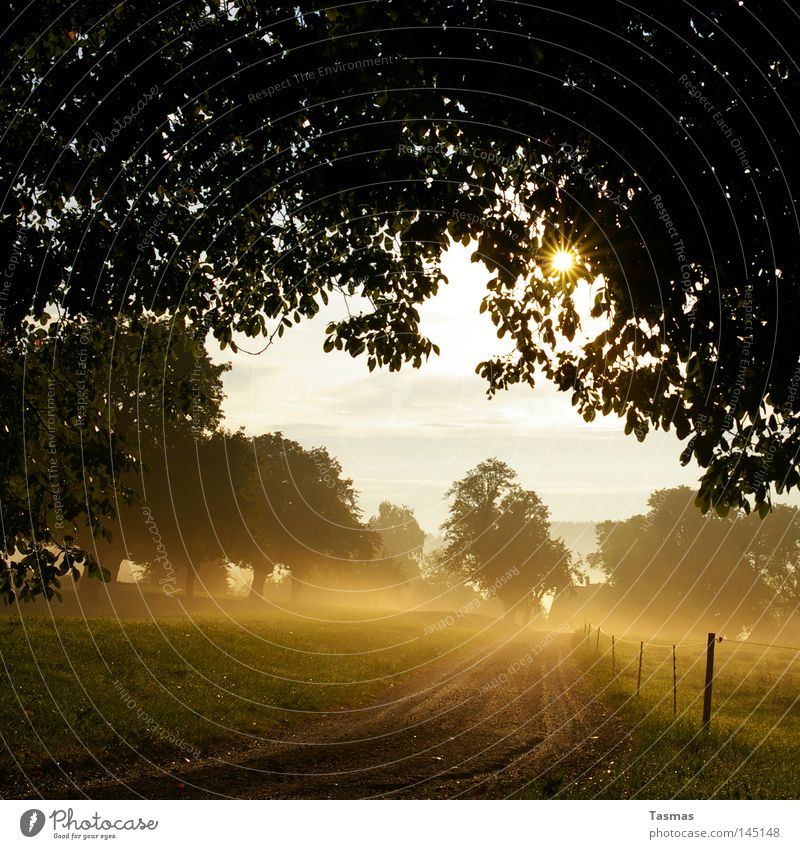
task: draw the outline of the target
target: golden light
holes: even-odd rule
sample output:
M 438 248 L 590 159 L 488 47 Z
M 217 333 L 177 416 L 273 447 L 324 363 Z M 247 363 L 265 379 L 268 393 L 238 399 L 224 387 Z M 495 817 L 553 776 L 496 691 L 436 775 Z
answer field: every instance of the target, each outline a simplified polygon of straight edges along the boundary
M 563 274 L 567 273 L 573 266 L 575 260 L 573 253 L 560 249 L 555 252 L 551 260 L 552 267 L 557 271 Z

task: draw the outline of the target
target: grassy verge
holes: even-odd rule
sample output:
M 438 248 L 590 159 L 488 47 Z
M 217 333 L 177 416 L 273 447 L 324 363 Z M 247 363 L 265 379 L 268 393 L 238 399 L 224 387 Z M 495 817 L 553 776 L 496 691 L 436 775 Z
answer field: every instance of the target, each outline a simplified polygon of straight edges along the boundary
M 382 611 L 373 622 L 324 621 L 326 612 L 305 611 L 303 616 L 276 613 L 233 620 L 211 616 L 153 622 L 100 619 L 51 619 L 45 616 L 0 619 L 0 736 L 0 787 L 18 782 L 22 770 L 33 780 L 58 764 L 67 771 L 134 761 L 141 756 L 161 760 L 198 757 L 218 748 L 250 745 L 276 728 L 317 712 L 358 704 L 398 684 L 409 671 L 453 649 L 476 632 L 468 621 L 423 636 L 424 629 L 438 617 L 434 614 L 389 616 Z
M 716 644 L 711 727 L 708 733 L 701 728 L 706 648 L 703 642 L 677 647 L 677 713 L 673 704 L 673 666 L 671 646 L 644 646 L 640 696 L 636 695 L 640 646 L 635 641 L 615 643 L 616 674 L 612 675 L 610 641 L 605 635 L 596 654 L 594 634 L 589 643 L 576 637 L 576 657 L 592 690 L 632 730 L 628 745 L 595 773 L 558 790 L 560 796 L 571 798 L 798 798 L 797 764 L 800 760 L 800 656 L 794 651 L 725 642 Z

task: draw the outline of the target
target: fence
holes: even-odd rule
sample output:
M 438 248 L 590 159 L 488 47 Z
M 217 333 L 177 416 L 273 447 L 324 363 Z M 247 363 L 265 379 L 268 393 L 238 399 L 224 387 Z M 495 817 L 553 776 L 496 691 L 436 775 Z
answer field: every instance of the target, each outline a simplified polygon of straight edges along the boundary
M 635 694 L 640 697 L 642 688 L 642 674 L 645 651 L 664 651 L 665 655 L 658 666 L 671 662 L 672 708 L 674 715 L 678 714 L 678 662 L 679 656 L 688 658 L 694 664 L 702 661 L 703 652 L 705 656 L 705 666 L 702 690 L 702 725 L 705 730 L 710 730 L 715 676 L 715 649 L 721 642 L 744 646 L 791 651 L 796 654 L 788 661 L 787 668 L 800 657 L 800 647 L 782 645 L 773 643 L 763 643 L 726 638 L 709 631 L 706 640 L 678 643 L 664 643 L 645 640 L 636 641 L 618 637 L 605 631 L 599 626 L 585 622 L 583 636 L 585 649 L 590 652 L 594 641 L 594 654 L 599 657 L 601 653 L 601 638 L 605 637 L 607 641 L 602 652 L 610 654 L 611 677 L 616 680 L 631 663 L 620 669 L 618 648 L 621 644 L 635 647 L 632 661 L 636 667 L 636 679 Z M 800 687 L 794 702 L 800 704 Z

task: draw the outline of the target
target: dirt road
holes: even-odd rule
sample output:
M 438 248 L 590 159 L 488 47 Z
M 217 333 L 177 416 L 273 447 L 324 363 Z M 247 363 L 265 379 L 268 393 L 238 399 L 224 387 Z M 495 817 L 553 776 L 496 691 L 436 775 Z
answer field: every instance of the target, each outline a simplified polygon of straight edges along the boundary
M 505 798 L 527 792 L 550 797 L 571 780 L 589 781 L 625 740 L 624 731 L 588 693 L 572 660 L 569 636 L 528 632 L 524 636 L 502 637 L 496 643 L 464 648 L 456 657 L 443 658 L 384 694 L 373 704 L 292 726 L 279 741 L 234 757 L 207 759 L 171 769 L 138 769 L 118 783 L 105 780 L 48 795 L 97 798 Z

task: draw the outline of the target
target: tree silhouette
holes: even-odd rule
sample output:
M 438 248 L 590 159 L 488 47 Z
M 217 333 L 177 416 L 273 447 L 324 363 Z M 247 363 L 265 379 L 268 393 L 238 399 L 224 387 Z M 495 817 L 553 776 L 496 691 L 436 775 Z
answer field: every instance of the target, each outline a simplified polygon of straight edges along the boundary
M 420 576 L 420 566 L 426 534 L 420 527 L 412 509 L 406 505 L 400 506 L 384 500 L 379 506 L 378 511 L 369 521 L 368 526 L 379 535 L 380 541 L 377 553 L 378 562 L 370 571 L 374 580 L 378 580 L 379 586 L 391 589 L 401 589 Z
M 278 433 L 257 436 L 251 441 L 254 460 L 242 490 L 243 513 L 252 538 L 258 546 L 259 555 L 249 562 L 254 572 L 253 593 L 260 593 L 266 577 L 279 562 L 291 570 L 292 594 L 296 600 L 314 572 L 341 573 L 373 555 L 378 541 L 375 534 L 363 524 L 352 480 L 343 477 L 340 463 L 323 448 L 308 449 Z
M 203 489 L 199 474 L 199 446 L 209 439 L 221 423 L 223 394 L 222 375 L 230 366 L 213 364 L 205 348 L 205 340 L 182 322 L 148 321 L 136 332 L 121 332 L 116 340 L 113 356 L 106 365 L 109 400 L 115 411 L 116 429 L 130 445 L 138 467 L 137 475 L 120 475 L 118 481 L 137 493 L 136 504 L 120 506 L 121 515 L 110 528 L 110 538 L 95 543 L 94 551 L 104 559 L 115 578 L 122 558 L 150 562 L 154 551 L 152 530 L 144 520 L 144 512 L 148 510 L 156 522 L 164 544 L 172 556 L 170 563 L 183 574 L 185 593 L 192 596 L 195 572 L 202 561 L 216 561 L 215 541 L 203 519 Z
M 766 621 L 782 610 L 794 611 L 797 601 L 798 531 L 795 526 L 796 511 L 783 507 L 762 521 L 740 512 L 727 517 L 699 514 L 693 507 L 694 493 L 687 487 L 655 491 L 649 499 L 650 511 L 644 516 L 635 516 L 622 522 L 607 522 L 597 525 L 598 552 L 590 557 L 593 563 L 605 571 L 618 601 L 618 613 L 634 630 L 636 621 L 656 623 L 668 633 L 688 628 L 741 630 Z
M 20 428 L 34 417 L 45 426 L 27 441 L 28 453 L 8 455 L 5 473 L 9 486 L 4 494 L 5 552 L 15 547 L 26 556 L 13 565 L 6 557 L 0 570 L 0 588 L 5 600 L 32 598 L 42 590 L 49 597 L 59 589 L 58 577 L 79 575 L 76 565 L 82 563 L 90 576 L 116 579 L 123 558 L 147 562 L 154 553 L 153 538 L 143 518 L 143 506 L 148 506 L 159 515 L 159 528 L 174 556 L 183 563 L 181 536 L 174 516 L 200 491 L 191 480 L 195 442 L 207 438 L 221 421 L 222 374 L 229 367 L 211 363 L 202 341 L 180 321 L 148 319 L 134 324 L 121 320 L 109 324 L 52 322 L 31 345 L 22 370 L 10 369 L 8 383 L 26 382 Z M 33 509 L 35 536 L 30 536 L 31 520 L 25 517 L 26 504 Z M 195 541 L 208 537 L 201 526 L 191 532 Z
M 253 570 L 252 595 L 261 596 L 265 580 L 279 564 L 291 569 L 292 593 L 296 599 L 314 572 L 324 575 L 349 573 L 373 553 L 377 540 L 361 521 L 352 481 L 342 477 L 340 464 L 321 447 L 309 450 L 277 433 L 248 438 L 241 432 L 217 431 L 198 440 L 181 440 L 171 445 L 161 461 L 153 464 L 146 479 L 146 507 L 152 514 L 165 547 L 171 554 L 167 561 L 155 559 L 151 527 L 140 521 L 141 532 L 137 552 L 150 563 L 144 577 L 151 583 L 165 582 L 166 570 L 178 568 L 189 596 L 198 578 L 205 590 L 221 589 L 221 564 L 233 564 Z
M 483 306 L 512 348 L 477 366 L 491 393 L 516 383 L 534 384 L 538 370 L 567 393 L 584 419 L 615 413 L 639 440 L 654 428 L 673 429 L 686 444 L 680 459 L 705 469 L 697 498 L 701 508 L 769 510 L 770 494 L 798 486 L 800 318 L 796 242 L 797 129 L 787 105 L 797 99 L 798 73 L 781 44 L 795 41 L 800 24 L 790 5 L 759 0 L 745 3 L 593 5 L 567 0 L 556 8 L 478 0 L 359 4 L 322 11 L 303 4 L 123 4 L 100 20 L 94 4 L 44 2 L 20 7 L 4 35 L 2 120 L 6 129 L 0 169 L 4 190 L 0 236 L 6 263 L 0 331 L 7 370 L 19 375 L 42 314 L 55 304 L 66 321 L 186 313 L 193 326 L 208 327 L 222 344 L 237 345 L 234 334 L 273 338 L 319 310 L 333 292 L 360 298 L 351 316 L 330 326 L 326 346 L 366 356 L 369 367 L 420 366 L 437 348 L 420 330 L 418 307 L 445 283 L 438 260 L 452 240 L 476 246 L 473 256 L 492 272 Z M 23 443 L 15 419 L 22 383 L 11 381 L 2 389 L 1 453 L 14 457 L 48 438 L 43 422 L 30 418 Z M 104 516 L 102 436 L 87 455 L 65 434 L 62 466 L 77 480 L 83 464 L 91 463 L 90 513 Z M 50 533 L 39 519 L 31 531 L 16 523 L 7 538 L 28 545 Z M 3 477 L 4 510 L 19 514 L 13 480 Z M 558 248 L 575 256 L 569 270 L 552 263 Z
M 442 526 L 446 542 L 443 557 L 451 570 L 461 574 L 483 591 L 496 595 L 508 613 L 521 613 L 524 622 L 539 608 L 545 595 L 571 584 L 575 572 L 571 554 L 561 540 L 551 538 L 549 512 L 534 491 L 522 489 L 516 482 L 517 475 L 506 463 L 492 457 L 468 472 L 466 476 L 452 485 L 446 494 L 451 500 L 448 519 Z

